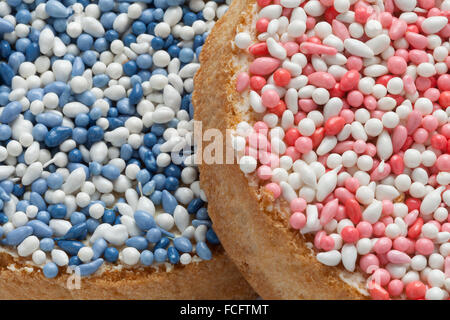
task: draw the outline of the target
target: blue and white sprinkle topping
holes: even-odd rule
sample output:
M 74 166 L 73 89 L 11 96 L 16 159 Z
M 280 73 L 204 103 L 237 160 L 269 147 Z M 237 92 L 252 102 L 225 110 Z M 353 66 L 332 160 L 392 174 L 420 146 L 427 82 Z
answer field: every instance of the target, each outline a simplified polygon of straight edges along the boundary
M 221 0 L 210 1 L 194 0 L 89 1 L 85 0 L 8 0 L 0 2 L 0 245 L 15 248 L 19 256 L 31 259 L 34 264 L 43 267 L 43 274 L 49 278 L 57 277 L 60 267 L 78 266 L 81 276 L 91 275 L 106 263 L 149 266 L 162 263 L 189 264 L 195 256 L 206 261 L 213 257 L 209 246 L 219 244 L 206 209 L 207 200 L 199 185 L 197 168 L 190 163 L 193 152 L 193 109 L 191 101 L 194 74 L 199 68 L 198 57 L 204 42 L 215 21 L 226 12 L 229 5 Z

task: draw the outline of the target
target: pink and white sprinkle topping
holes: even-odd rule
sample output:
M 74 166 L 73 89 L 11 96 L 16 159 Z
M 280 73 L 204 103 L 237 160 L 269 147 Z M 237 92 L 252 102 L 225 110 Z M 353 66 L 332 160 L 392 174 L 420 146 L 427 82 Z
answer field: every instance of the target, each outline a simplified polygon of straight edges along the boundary
M 254 174 L 274 197 L 274 201 L 281 197 L 288 201 L 291 210 L 290 227 L 304 234 L 313 232 L 317 259 L 327 266 L 343 265 L 349 272 L 359 271 L 366 275 L 368 291 L 374 299 L 394 299 L 398 298 L 439 300 L 450 299 L 450 218 L 448 213 L 450 202 L 450 55 L 450 1 L 423 0 L 419 1 L 401 0 L 374 1 L 324 0 L 259 0 L 255 34 L 240 33 L 236 45 L 253 57 L 247 72 L 237 75 L 236 87 L 238 92 L 249 94 L 251 109 L 259 119 L 244 137 L 246 141 L 245 155 L 239 159 L 242 171 L 247 174 Z

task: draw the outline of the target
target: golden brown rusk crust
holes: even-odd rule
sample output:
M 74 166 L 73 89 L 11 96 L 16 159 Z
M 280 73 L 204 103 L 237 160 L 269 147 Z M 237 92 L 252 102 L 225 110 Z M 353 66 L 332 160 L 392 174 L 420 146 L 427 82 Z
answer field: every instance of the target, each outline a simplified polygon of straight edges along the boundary
M 74 286 L 75 282 L 68 279 L 71 275 L 62 272 L 55 278 L 49 279 L 44 276 L 41 268 L 26 269 L 32 267 L 4 252 L 0 253 L 0 299 L 86 299 L 91 300 L 102 299 L 135 299 L 139 300 L 150 299 L 158 300 L 167 299 L 253 299 L 258 297 L 220 247 L 213 251 L 213 259 L 209 261 L 194 262 L 185 266 L 177 265 L 170 271 L 158 271 L 153 268 L 123 268 L 119 270 L 108 267 L 103 273 L 81 278 L 80 289 L 69 289 L 67 285 L 68 281 Z
M 341 267 L 328 267 L 318 262 L 306 243 L 312 239 L 303 237 L 300 233 L 288 227 L 289 212 L 285 203 L 279 202 L 274 203 L 271 195 L 264 192 L 253 177 L 246 177 L 240 170 L 238 164 L 214 164 L 208 165 L 203 162 L 200 166 L 200 183 L 208 198 L 208 210 L 214 224 L 214 228 L 228 254 L 234 261 L 246 279 L 263 299 L 363 299 L 367 297 L 353 286 L 342 280 L 341 276 L 353 277 Z M 243 113 L 237 109 L 243 102 L 243 97 L 235 89 L 235 76 L 239 69 L 235 60 L 241 53 L 231 45 L 238 28 L 250 28 L 255 12 L 255 0 L 234 0 L 224 17 L 216 23 L 203 48 L 200 56 L 201 66 L 195 77 L 195 87 L 193 98 L 195 114 L 194 119 L 202 121 L 202 129 L 215 128 L 220 129 L 224 137 L 226 128 L 233 128 L 245 117 L 253 116 L 249 113 Z

